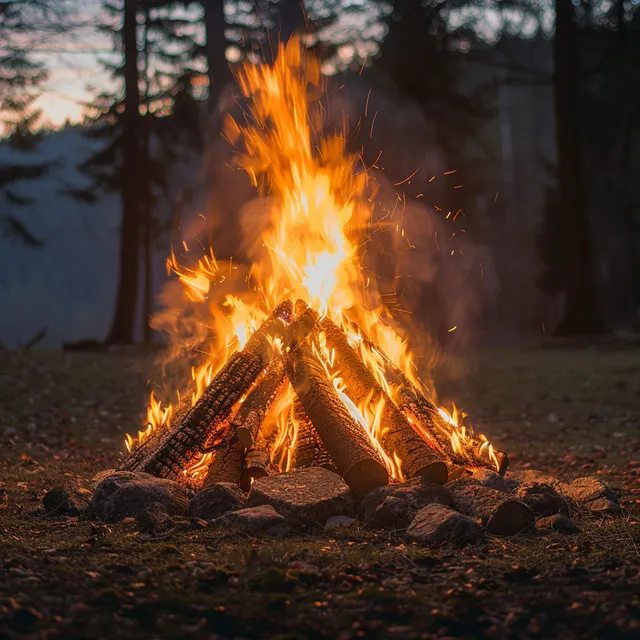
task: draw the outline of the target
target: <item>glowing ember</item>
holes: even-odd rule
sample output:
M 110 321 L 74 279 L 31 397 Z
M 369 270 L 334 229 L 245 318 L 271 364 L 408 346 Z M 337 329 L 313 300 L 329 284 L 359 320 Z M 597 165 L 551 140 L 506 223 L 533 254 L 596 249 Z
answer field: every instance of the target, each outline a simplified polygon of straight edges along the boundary
M 248 339 L 283 298 L 304 300 L 323 317 L 328 317 L 345 332 L 350 343 L 389 399 L 398 401 L 398 384 L 389 378 L 389 362 L 427 398 L 434 399 L 416 376 L 417 369 L 406 342 L 384 318 L 389 318 L 372 281 L 362 270 L 362 248 L 370 231 L 372 207 L 368 199 L 367 172 L 356 172 L 357 157 L 347 152 L 344 134 L 323 135 L 320 107 L 309 103 L 309 90 L 320 85 L 319 65 L 294 39 L 280 49 L 275 65 L 246 65 L 238 76 L 239 86 L 249 102 L 243 125 L 229 118 L 224 133 L 239 148 L 239 165 L 248 173 L 268 208 L 269 224 L 250 250 L 251 272 L 241 287 L 231 263 L 217 261 L 212 252 L 183 265 L 173 252 L 167 262 L 168 271 L 176 275 L 184 290 L 184 305 L 203 305 L 208 311 L 208 325 L 215 335 L 204 362 L 192 370 L 192 406 L 233 352 L 243 348 Z M 312 352 L 319 357 L 345 406 L 373 443 L 392 478 L 403 480 L 402 461 L 396 451 L 385 451 L 381 442 L 385 427 L 381 419 L 385 400 L 372 394 L 358 405 L 350 398 L 350 389 L 337 372 L 332 373 L 334 354 L 325 347 L 321 332 Z M 299 426 L 293 411 L 295 394 L 290 384 L 270 410 L 271 424 L 265 421 L 265 432 L 271 431 L 271 463 L 283 472 L 292 467 Z M 491 444 L 482 436 L 474 436 L 462 422 L 455 407 L 452 414 L 440 408 L 437 427 L 450 439 L 451 449 L 472 464 L 474 455 L 484 457 L 500 467 Z M 164 407 L 151 394 L 146 426 L 136 437 L 126 436 L 129 451 L 144 442 L 154 430 L 168 426 L 175 408 L 170 404 Z M 214 456 L 205 452 L 184 470 L 186 476 L 201 477 Z M 427 443 L 442 452 L 442 443 L 421 432 Z M 283 344 L 277 339 L 275 345 L 281 353 Z M 408 416 L 417 432 L 420 426 Z

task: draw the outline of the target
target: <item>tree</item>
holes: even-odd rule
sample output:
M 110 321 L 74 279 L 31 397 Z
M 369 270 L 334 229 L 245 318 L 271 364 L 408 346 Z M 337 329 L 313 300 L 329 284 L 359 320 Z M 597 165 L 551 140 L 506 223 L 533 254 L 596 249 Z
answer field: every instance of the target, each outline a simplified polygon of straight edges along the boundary
M 48 75 L 42 64 L 35 62 L 29 52 L 29 46 L 34 32 L 43 16 L 51 11 L 47 3 L 28 0 L 23 2 L 5 1 L 0 3 L 0 90 L 0 135 L 4 136 L 11 147 L 30 152 L 36 149 L 39 138 L 37 130 L 41 115 L 40 111 L 33 106 L 42 83 Z M 10 164 L 0 162 L 0 197 L 8 205 L 23 205 L 32 202 L 30 198 L 18 194 L 14 189 L 20 182 L 41 178 L 50 169 L 51 163 L 35 162 Z M 27 225 L 11 213 L 0 213 L 0 232 L 8 238 L 16 240 L 29 247 L 36 248 L 44 245 L 43 241 L 30 231 Z
M 79 166 L 92 181 L 87 188 L 71 192 L 77 198 L 92 200 L 98 191 L 116 191 L 121 195 L 122 211 L 117 298 L 111 329 L 106 339 L 108 343 L 131 343 L 134 338 L 139 296 L 142 284 L 143 300 L 143 337 L 150 341 L 149 319 L 152 311 L 152 248 L 159 226 L 154 211 L 159 198 L 168 199 L 169 176 L 182 149 L 199 142 L 198 128 L 199 116 L 196 102 L 199 97 L 197 78 L 203 74 L 194 67 L 199 52 L 194 36 L 198 21 L 189 12 L 189 7 L 196 3 L 165 0 L 126 0 L 119 6 L 107 5 L 115 24 L 104 27 L 113 35 L 115 51 L 121 53 L 122 61 L 109 66 L 119 86 L 113 91 L 99 94 L 94 103 L 94 116 L 86 135 L 103 143 L 100 149 Z
M 554 99 L 556 118 L 557 156 L 557 206 L 549 207 L 540 243 L 546 246 L 543 255 L 547 261 L 547 269 L 540 280 L 549 292 L 564 292 L 565 298 L 563 315 L 555 331 L 557 335 L 597 334 L 607 330 L 601 315 L 594 280 L 594 263 L 590 221 L 587 204 L 583 160 L 584 149 L 580 126 L 580 103 L 577 93 L 577 77 L 575 39 L 575 11 L 571 0 L 556 0 L 556 29 L 554 41 Z

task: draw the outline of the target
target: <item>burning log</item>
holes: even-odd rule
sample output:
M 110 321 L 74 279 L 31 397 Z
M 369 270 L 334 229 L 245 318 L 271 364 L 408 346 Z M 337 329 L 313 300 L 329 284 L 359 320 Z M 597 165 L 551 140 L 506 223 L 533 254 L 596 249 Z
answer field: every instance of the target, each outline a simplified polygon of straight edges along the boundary
M 232 482 L 238 484 L 241 482 L 243 462 L 245 457 L 245 450 L 233 430 L 228 429 L 222 441 L 217 445 L 214 457 L 209 466 L 206 477 L 204 482 L 204 486 L 211 486 L 220 482 Z
M 270 458 L 269 445 L 260 437 L 256 443 L 257 446 L 248 450 L 245 456 L 245 467 L 241 474 L 240 485 L 243 490 L 248 491 L 255 480 L 269 475 Z
M 206 442 L 212 442 L 216 434 L 220 433 L 235 405 L 251 386 L 273 354 L 272 337 L 282 334 L 284 327 L 283 321 L 289 321 L 292 315 L 293 307 L 290 300 L 280 304 L 259 329 L 252 334 L 242 351 L 234 353 L 223 367 L 213 379 L 197 402 L 153 448 L 148 447 L 141 458 L 130 464 L 128 459 L 120 469 L 145 472 L 161 477 L 178 477 Z
M 524 532 L 533 527 L 535 520 L 534 512 L 523 502 L 500 491 L 483 486 L 473 479 L 459 479 L 447 485 L 453 497 L 455 508 L 464 514 L 480 520 L 490 533 L 497 535 L 512 536 Z
M 232 421 L 232 427 L 234 427 L 239 440 L 246 448 L 250 450 L 257 438 L 266 414 L 272 402 L 276 398 L 284 383 L 284 366 L 280 358 L 274 358 L 268 366 L 264 375 L 249 393 Z
M 362 332 L 358 326 L 353 323 L 355 331 L 365 343 L 367 347 L 382 357 L 385 365 L 385 376 L 389 383 L 397 388 L 397 393 L 396 403 L 400 410 L 423 428 L 426 434 L 436 447 L 454 464 L 464 466 L 476 466 L 496 469 L 502 476 L 506 472 L 509 462 L 507 455 L 503 452 L 495 448 L 486 441 L 474 436 L 468 436 L 466 441 L 464 454 L 453 449 L 448 427 L 443 428 L 446 423 L 437 406 L 423 394 L 389 358 L 385 353 Z
M 374 488 L 388 483 L 388 474 L 385 467 L 363 429 L 350 414 L 328 377 L 324 367 L 305 342 L 295 339 L 301 329 L 299 323 L 308 321 L 313 315 L 312 309 L 308 309 L 290 327 L 288 350 L 285 359 L 285 369 L 291 383 L 307 415 L 339 472 L 356 495 L 362 495 Z
M 312 466 L 322 467 L 335 472 L 336 468 L 321 441 L 313 425 L 306 414 L 299 400 L 294 402 L 293 415 L 298 425 L 295 453 L 295 466 L 299 468 Z
M 382 430 L 380 440 L 385 451 L 391 456 L 394 452 L 401 461 L 402 469 L 408 477 L 420 476 L 439 484 L 447 483 L 447 466 L 414 429 L 403 414 L 396 406 L 376 380 L 374 376 L 350 345 L 343 331 L 326 317 L 321 324 L 329 348 L 334 350 L 336 357 L 336 366 L 347 388 L 347 394 L 353 402 L 359 405 L 367 399 L 373 403 L 383 402 L 382 415 Z

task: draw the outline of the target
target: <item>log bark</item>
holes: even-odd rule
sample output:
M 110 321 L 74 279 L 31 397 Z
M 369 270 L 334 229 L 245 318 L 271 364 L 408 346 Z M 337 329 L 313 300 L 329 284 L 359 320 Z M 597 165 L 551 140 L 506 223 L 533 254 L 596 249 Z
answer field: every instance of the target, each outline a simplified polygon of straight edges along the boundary
M 293 413 L 294 417 L 298 424 L 298 430 L 295 448 L 295 468 L 312 467 L 322 467 L 337 473 L 336 468 L 321 441 L 313 425 L 306 414 L 299 400 L 295 400 Z
M 251 449 L 258 436 L 262 424 L 269 408 L 281 389 L 285 381 L 284 366 L 280 358 L 274 358 L 267 368 L 263 376 L 249 393 L 232 421 L 232 426 L 235 430 L 239 440 L 247 449 Z
M 326 318 L 321 323 L 321 327 L 326 337 L 327 347 L 335 351 L 335 368 L 340 374 L 346 386 L 346 393 L 357 406 L 369 398 L 374 405 L 382 400 L 383 404 L 381 419 L 382 425 L 380 441 L 387 455 L 391 456 L 395 453 L 401 462 L 402 471 L 410 478 L 420 476 L 439 484 L 447 483 L 447 465 L 414 429 L 406 418 L 378 383 L 375 377 L 350 345 L 343 331 L 331 321 Z
M 349 413 L 328 377 L 324 368 L 306 342 L 298 343 L 294 341 L 289 343 L 285 361 L 285 370 L 304 409 L 341 475 L 356 496 L 363 495 L 371 489 L 389 483 L 387 471 L 364 430 Z
M 214 441 L 217 432 L 222 433 L 222 429 L 239 399 L 246 393 L 273 355 L 272 341 L 274 336 L 284 334 L 285 323 L 291 320 L 293 309 L 292 303 L 288 301 L 279 306 L 257 331 L 253 333 L 242 351 L 234 353 L 214 378 L 195 405 L 161 438 L 155 447 L 147 447 L 144 455 L 131 464 L 127 459 L 121 469 L 146 472 L 159 477 L 173 478 L 178 477 L 196 454 L 202 450 L 205 443 Z
M 460 479 L 446 485 L 452 494 L 455 508 L 462 513 L 476 519 L 480 520 L 490 533 L 495 535 L 512 536 L 529 530 L 535 523 L 535 517 L 533 511 L 525 503 L 502 492 L 479 484 L 475 479 Z
M 367 337 L 354 322 L 352 326 L 368 347 L 383 358 L 385 365 L 385 377 L 390 385 L 397 388 L 395 401 L 399 409 L 407 416 L 422 427 L 433 445 L 452 463 L 466 467 L 473 466 L 484 467 L 495 470 L 503 476 L 509 465 L 509 460 L 505 453 L 494 447 L 497 464 L 488 456 L 486 442 L 477 437 L 471 435 L 466 452 L 466 456 L 453 450 L 449 434 L 449 427 L 440 415 L 438 407 L 419 390 L 376 344 Z
M 240 481 L 240 486 L 244 491 L 248 491 L 255 480 L 269 475 L 270 459 L 270 453 L 268 443 L 261 438 L 256 441 L 256 446 L 248 450 L 245 456 L 245 462 Z
M 217 446 L 215 455 L 209 467 L 204 483 L 205 487 L 213 485 L 220 482 L 228 482 L 240 484 L 242 475 L 242 471 L 245 454 L 245 449 L 238 439 L 236 434 L 229 428 L 221 443 Z

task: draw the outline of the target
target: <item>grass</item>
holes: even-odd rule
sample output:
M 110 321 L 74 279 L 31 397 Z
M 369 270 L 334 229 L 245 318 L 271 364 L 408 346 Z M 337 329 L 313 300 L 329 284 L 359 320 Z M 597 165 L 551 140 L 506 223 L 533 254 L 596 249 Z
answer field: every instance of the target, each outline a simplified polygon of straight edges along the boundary
M 636 638 L 640 629 L 640 351 L 597 349 L 549 349 L 524 351 L 493 351 L 480 354 L 473 373 L 439 372 L 437 386 L 442 399 L 452 399 L 474 417 L 474 424 L 511 455 L 513 466 L 540 468 L 567 479 L 596 473 L 620 491 L 627 516 L 614 520 L 580 520 L 580 535 L 494 539 L 481 548 L 428 550 L 404 543 L 401 534 L 383 534 L 359 530 L 278 540 L 256 540 L 185 526 L 164 542 L 140 542 L 132 523 L 105 526 L 71 518 L 44 519 L 33 513 L 46 489 L 62 484 L 80 501 L 89 499 L 92 475 L 117 463 L 124 433 L 138 424 L 154 368 L 149 359 L 119 355 L 0 351 L 0 638 L 31 637 L 64 638 L 358 638 Z

